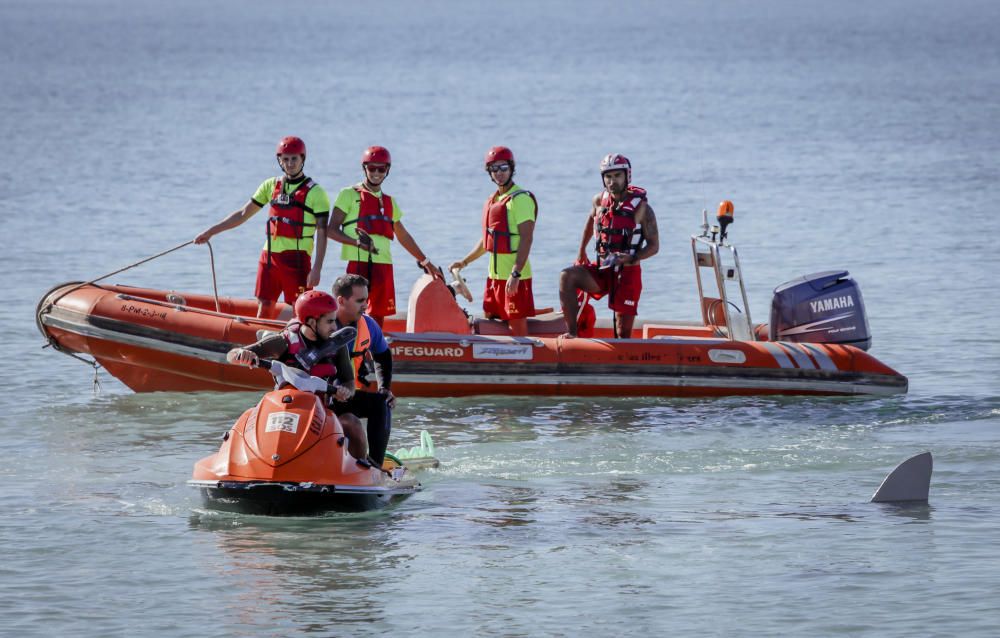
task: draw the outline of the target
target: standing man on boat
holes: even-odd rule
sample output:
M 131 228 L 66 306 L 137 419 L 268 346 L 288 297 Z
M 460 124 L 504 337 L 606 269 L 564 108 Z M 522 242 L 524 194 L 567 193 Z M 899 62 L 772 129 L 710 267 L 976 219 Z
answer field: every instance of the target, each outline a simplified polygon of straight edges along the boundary
M 337 385 L 336 394 L 327 400 L 348 401 L 355 395 L 354 369 L 347 347 L 339 347 L 331 354 L 328 340 L 340 327 L 336 319 L 338 309 L 336 299 L 326 292 L 310 290 L 297 297 L 294 307 L 295 316 L 281 332 L 267 335 L 257 342 L 248 346 L 234 348 L 227 353 L 227 359 L 230 363 L 252 367 L 259 365 L 259 358 L 274 359 L 292 367 L 303 370 Z M 355 459 L 364 460 L 367 454 L 367 445 L 365 432 L 359 420 L 348 413 L 340 420 L 348 439 L 348 450 Z
M 302 139 L 288 135 L 277 144 L 276 157 L 284 175 L 265 180 L 246 204 L 194 238 L 194 244 L 203 244 L 215 235 L 241 225 L 265 206 L 270 203 L 270 213 L 266 229 L 267 239 L 259 261 L 255 291 L 258 302 L 258 317 L 272 318 L 276 316 L 275 304 L 282 293 L 286 303 L 294 304 L 300 293 L 318 286 L 326 247 L 326 229 L 330 206 L 327 192 L 303 173 L 306 156 L 306 147 Z M 320 238 L 315 244 L 315 265 L 311 260 L 315 237 Z
M 535 314 L 529 253 L 532 245 L 533 233 L 538 212 L 537 202 L 533 194 L 514 183 L 515 161 L 512 151 L 505 146 L 495 146 L 485 154 L 485 169 L 498 188 L 485 202 L 483 212 L 483 235 L 469 254 L 451 265 L 450 269 L 463 268 L 486 253 L 490 253 L 487 282 L 483 300 L 483 309 L 487 318 L 498 318 L 507 322 L 514 336 L 527 336 L 527 319 Z
M 614 337 L 619 338 L 630 338 L 642 287 L 640 261 L 655 255 L 659 250 L 658 231 L 654 212 L 648 204 L 646 190 L 631 184 L 631 163 L 624 155 L 610 154 L 601 160 L 600 169 L 605 190 L 593 197 L 592 208 L 585 224 L 576 264 L 563 270 L 560 277 L 560 298 L 568 331 L 564 337 L 577 337 L 579 305 L 577 290 L 582 290 L 595 299 L 608 295 L 610 308 L 614 313 Z M 597 263 L 591 263 L 587 256 L 587 247 L 592 236 L 596 239 Z
M 337 329 L 349 326 L 356 327 L 357 335 L 351 354 L 356 388 L 353 397 L 346 401 L 338 400 L 334 405 L 334 412 L 338 415 L 351 415 L 367 419 L 368 457 L 374 465 L 381 467 L 388 444 L 391 427 L 391 410 L 395 405 L 395 398 L 391 391 L 392 375 L 392 358 L 391 351 L 379 325 L 372 317 L 365 315 L 365 310 L 369 303 L 369 288 L 367 280 L 360 275 L 349 273 L 340 276 L 334 283 L 333 292 L 336 297 L 338 309 L 336 315 Z
M 340 191 L 334 203 L 332 219 L 327 232 L 330 238 L 342 243 L 341 258 L 347 262 L 347 273 L 362 275 L 371 285 L 367 312 L 381 327 L 385 317 L 396 313 L 394 277 L 390 244 L 394 238 L 416 259 L 419 267 L 436 277 L 440 277 L 439 271 L 420 248 L 401 221 L 402 213 L 394 198 L 382 192 L 381 187 L 391 168 L 391 155 L 384 146 L 371 146 L 363 152 L 361 163 L 364 175 L 364 181 Z

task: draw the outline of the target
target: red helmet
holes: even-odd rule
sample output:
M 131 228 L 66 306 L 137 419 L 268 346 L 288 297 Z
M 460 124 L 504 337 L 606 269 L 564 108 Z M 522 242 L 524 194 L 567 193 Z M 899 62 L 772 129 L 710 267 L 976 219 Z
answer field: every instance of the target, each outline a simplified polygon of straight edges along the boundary
M 304 323 L 310 318 L 318 317 L 337 310 L 337 303 L 334 297 L 328 293 L 316 290 L 309 290 L 297 297 L 294 306 L 294 313 L 299 322 Z
M 379 146 L 371 146 L 364 151 L 361 161 L 362 166 L 369 163 L 385 164 L 390 167 L 392 162 L 390 152 L 385 147 Z
M 301 138 L 293 136 L 286 136 L 277 144 L 276 155 L 287 154 L 301 154 L 305 159 L 306 153 L 306 147 L 304 142 Z
M 485 154 L 485 165 L 487 166 L 492 163 L 500 161 L 505 161 L 511 164 L 512 168 L 515 163 L 514 155 L 508 147 L 502 146 L 494 146 Z
M 631 183 L 631 164 L 628 158 L 620 154 L 607 154 L 602 160 L 600 164 L 600 171 L 602 176 L 608 172 L 616 170 L 625 170 L 627 183 Z

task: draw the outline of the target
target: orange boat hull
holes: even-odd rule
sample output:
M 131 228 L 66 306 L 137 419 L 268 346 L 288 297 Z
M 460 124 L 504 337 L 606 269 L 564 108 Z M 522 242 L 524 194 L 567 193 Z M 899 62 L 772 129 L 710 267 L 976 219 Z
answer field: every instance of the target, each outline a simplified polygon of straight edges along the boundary
M 400 396 L 450 397 L 494 394 L 544 396 L 665 396 L 682 397 L 777 394 L 888 395 L 907 392 L 907 379 L 871 355 L 851 346 L 758 341 L 734 341 L 715 335 L 713 327 L 678 325 L 657 330 L 651 323 L 645 332 L 656 337 L 643 339 L 567 339 L 559 337 L 521 337 L 405 332 L 405 321 L 389 319 L 385 327 L 394 358 L 393 390 Z M 225 353 L 233 347 L 255 342 L 263 330 L 280 330 L 284 322 L 255 319 L 256 303 L 252 300 L 220 299 L 218 312 L 213 297 L 128 287 L 66 284 L 50 291 L 38 305 L 38 327 L 51 345 L 64 352 L 87 354 L 134 391 L 242 391 L 272 387 L 269 373 L 226 364 Z

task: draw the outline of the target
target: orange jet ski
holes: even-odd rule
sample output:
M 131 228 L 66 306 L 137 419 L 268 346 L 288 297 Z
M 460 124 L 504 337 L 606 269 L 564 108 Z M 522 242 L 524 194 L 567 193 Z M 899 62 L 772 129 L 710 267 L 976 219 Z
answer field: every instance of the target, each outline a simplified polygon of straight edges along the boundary
M 206 505 L 214 509 L 261 515 L 305 515 L 331 511 L 363 511 L 382 507 L 419 491 L 422 487 L 411 471 L 388 458 L 382 468 L 348 454 L 347 439 L 342 425 L 317 394 L 336 391 L 326 381 L 275 361 L 261 360 L 261 366 L 270 370 L 276 381 L 276 389 L 266 394 L 254 408 L 247 410 L 224 436 L 222 445 L 218 452 L 197 462 L 189 485 L 200 489 Z M 353 342 L 354 329 L 343 329 L 350 337 Z

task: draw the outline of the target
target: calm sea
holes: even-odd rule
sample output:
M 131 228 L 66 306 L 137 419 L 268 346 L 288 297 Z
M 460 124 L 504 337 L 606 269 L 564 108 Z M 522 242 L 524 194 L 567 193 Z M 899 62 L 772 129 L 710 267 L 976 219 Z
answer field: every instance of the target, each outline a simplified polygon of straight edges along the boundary
M 1000 342 L 996 205 L 1000 198 L 1000 4 L 984 1 L 778 2 L 319 2 L 75 0 L 0 1 L 0 199 L 5 205 L 0 380 L 0 634 L 14 636 L 265 636 L 416 635 L 565 636 L 577 634 L 995 636 L 1000 620 Z M 476 243 L 481 203 L 491 189 L 481 157 L 495 143 L 515 149 L 519 184 L 536 192 L 541 210 L 533 259 L 537 305 L 557 305 L 556 273 L 572 260 L 604 153 L 627 153 L 658 217 L 663 250 L 644 269 L 643 318 L 693 319 L 698 315 L 688 237 L 722 198 L 737 205 L 732 238 L 741 251 L 754 320 L 766 321 L 772 288 L 808 272 L 846 267 L 862 286 L 874 335 L 873 354 L 910 377 L 909 395 L 884 399 L 732 398 L 715 400 L 513 399 L 406 400 L 396 412 L 392 449 L 415 445 L 421 429 L 432 432 L 443 467 L 423 474 L 425 490 L 396 508 L 374 514 L 283 520 L 209 514 L 185 485 L 194 461 L 210 452 L 255 394 L 133 394 L 103 371 L 96 396 L 89 367 L 45 348 L 32 322 L 36 302 L 56 283 L 93 278 L 182 243 L 244 202 L 275 170 L 273 144 L 286 134 L 300 135 L 310 147 L 306 171 L 331 192 L 359 180 L 359 153 L 371 143 L 388 146 L 395 160 L 385 189 L 399 199 L 407 227 L 435 262 L 447 265 Z M 120 283 L 203 292 L 212 290 L 207 249 L 189 247 L 113 278 Z M 220 293 L 250 297 L 263 223 L 257 219 L 214 240 Z M 901 508 L 866 502 L 896 463 L 925 449 L 936 457 L 929 506 Z M 396 277 L 402 307 L 418 270 L 400 250 Z M 486 270 L 482 261 L 468 270 L 477 294 Z M 323 275 L 328 285 L 343 266 L 331 256 Z

